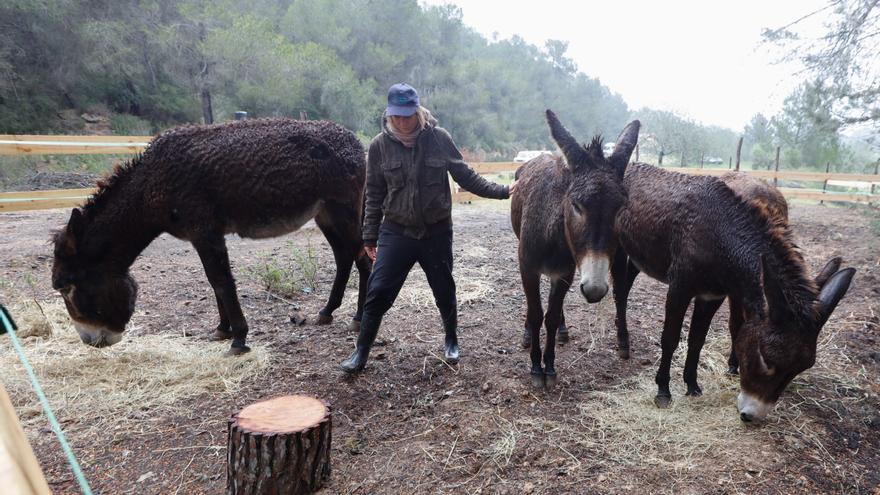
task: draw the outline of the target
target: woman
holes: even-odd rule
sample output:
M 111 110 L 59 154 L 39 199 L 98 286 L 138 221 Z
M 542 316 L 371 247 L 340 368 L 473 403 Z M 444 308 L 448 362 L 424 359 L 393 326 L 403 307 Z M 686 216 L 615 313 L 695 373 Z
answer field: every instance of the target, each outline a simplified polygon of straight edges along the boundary
M 457 306 L 453 276 L 451 198 L 447 172 L 466 190 L 483 197 L 499 199 L 509 198 L 509 187 L 487 181 L 466 164 L 448 132 L 437 126 L 437 122 L 425 108 L 420 106 L 417 91 L 407 84 L 395 84 L 389 89 L 387 110 L 383 116 L 383 131 L 372 140 L 368 154 L 365 214 L 363 232 L 366 253 L 375 262 L 368 284 L 368 289 L 355 352 L 341 364 L 342 370 L 352 373 L 363 370 L 383 316 L 393 303 L 413 265 L 418 262 L 425 274 L 434 296 L 445 330 L 445 359 L 451 363 L 457 363 L 459 358 L 457 335 Z

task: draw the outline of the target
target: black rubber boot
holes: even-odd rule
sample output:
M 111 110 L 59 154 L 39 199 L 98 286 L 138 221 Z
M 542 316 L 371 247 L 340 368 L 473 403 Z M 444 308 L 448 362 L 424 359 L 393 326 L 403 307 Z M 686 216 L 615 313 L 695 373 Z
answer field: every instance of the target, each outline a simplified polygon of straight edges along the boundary
M 457 317 L 452 315 L 444 324 L 445 334 L 444 353 L 444 357 L 447 363 L 452 364 L 457 364 L 459 360 L 459 347 L 457 337 Z
M 378 332 L 378 325 L 367 325 L 361 324 L 360 331 L 356 346 L 356 350 L 345 360 L 340 365 L 341 369 L 347 373 L 356 373 L 360 371 L 364 368 L 368 358 L 370 350 L 374 342 Z M 371 326 L 374 328 L 369 328 Z

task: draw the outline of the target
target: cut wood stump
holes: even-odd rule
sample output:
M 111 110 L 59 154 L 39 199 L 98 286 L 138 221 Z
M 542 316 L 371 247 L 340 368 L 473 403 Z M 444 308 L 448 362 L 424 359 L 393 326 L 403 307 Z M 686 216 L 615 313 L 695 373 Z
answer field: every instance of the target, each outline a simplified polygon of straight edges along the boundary
M 274 398 L 247 406 L 228 420 L 227 475 L 227 495 L 304 494 L 318 490 L 330 476 L 331 418 L 330 404 L 316 398 L 299 395 L 293 395 Z

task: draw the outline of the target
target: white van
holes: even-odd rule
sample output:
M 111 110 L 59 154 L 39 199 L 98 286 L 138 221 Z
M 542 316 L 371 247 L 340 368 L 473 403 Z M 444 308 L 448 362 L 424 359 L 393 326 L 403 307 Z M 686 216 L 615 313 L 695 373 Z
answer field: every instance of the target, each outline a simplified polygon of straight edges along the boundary
M 552 155 L 552 152 L 547 150 L 526 150 L 518 152 L 513 161 L 519 163 L 523 163 L 542 155 Z

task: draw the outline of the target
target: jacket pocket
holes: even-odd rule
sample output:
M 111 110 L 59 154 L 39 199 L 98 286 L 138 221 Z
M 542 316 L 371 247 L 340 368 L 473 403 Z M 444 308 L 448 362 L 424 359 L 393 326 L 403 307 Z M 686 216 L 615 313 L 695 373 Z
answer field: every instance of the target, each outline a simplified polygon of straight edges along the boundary
M 425 176 L 425 184 L 431 186 L 435 186 L 440 184 L 448 186 L 447 168 L 445 160 L 437 159 L 426 159 Z
M 402 161 L 398 160 L 393 161 L 389 161 L 382 163 L 382 170 L 386 183 L 390 189 L 399 189 L 405 186 L 405 178 L 402 166 Z
M 451 206 L 451 196 L 447 170 L 446 161 L 441 159 L 429 159 L 426 161 L 425 174 L 425 186 L 422 192 L 428 198 L 423 198 L 423 204 L 426 205 L 425 218 L 429 223 L 448 217 Z

